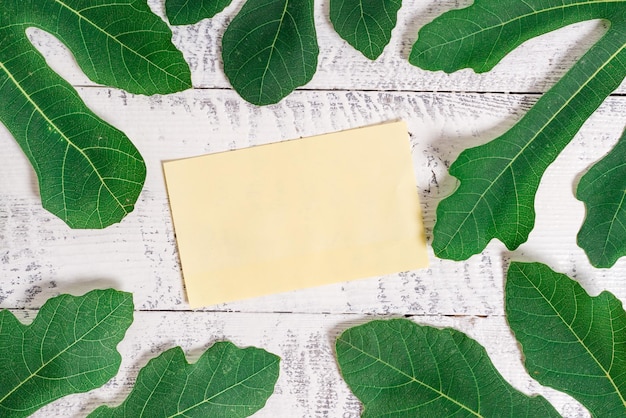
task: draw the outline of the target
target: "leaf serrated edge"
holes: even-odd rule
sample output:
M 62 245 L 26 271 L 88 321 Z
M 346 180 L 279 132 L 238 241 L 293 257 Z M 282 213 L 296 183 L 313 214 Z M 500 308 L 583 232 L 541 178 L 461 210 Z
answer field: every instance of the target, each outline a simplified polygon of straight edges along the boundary
M 421 381 L 388 363 L 364 351 L 347 341 L 343 339 L 345 334 L 358 327 L 358 326 L 345 331 L 337 338 L 336 347 L 336 353 L 340 342 L 348 346 L 352 349 L 366 356 L 406 377 L 410 380 L 438 394 L 442 397 L 477 417 L 483 418 L 484 417 L 477 412 L 472 410 L 466 406 L 452 398 L 445 393 Z M 443 331 L 448 332 L 452 335 L 458 331 L 450 328 L 439 329 L 427 326 L 421 326 L 404 319 L 393 319 L 391 320 L 376 320 L 360 325 L 361 327 L 369 325 L 369 324 L 378 323 L 385 325 L 395 321 L 402 322 L 408 321 L 416 327 L 419 327 L 427 329 L 435 329 L 438 331 Z M 339 363 L 339 368 L 342 375 L 344 374 L 343 369 Z M 402 341 L 406 346 L 406 341 L 402 334 Z M 469 339 L 468 335 L 462 334 L 462 336 Z M 427 348 L 431 349 L 430 344 Z
M 539 289 L 526 273 L 523 267 L 528 267 L 541 269 L 546 266 L 540 263 L 534 263 L 512 262 L 509 268 L 509 272 L 507 275 L 507 284 L 509 281 L 508 276 L 515 267 L 518 274 L 523 276 L 532 287 L 544 300 L 548 304 L 555 314 L 567 328 L 576 339 L 580 346 L 582 346 L 588 354 L 602 371 L 607 379 L 626 408 L 626 399 L 622 394 L 609 372 L 589 349 L 583 341 L 567 322 L 556 308 L 543 292 Z M 589 295 L 579 283 L 569 278 L 566 274 L 554 272 L 552 272 L 560 277 L 573 282 L 573 289 L 582 291 L 588 297 L 593 301 L 601 301 L 602 299 L 607 300 L 611 297 L 615 297 L 610 292 L 606 291 L 601 292 L 598 296 L 594 297 Z M 517 338 L 516 338 L 521 348 L 524 353 L 524 344 Z M 514 329 L 511 326 L 510 328 L 514 335 L 516 334 Z M 508 296 L 505 298 L 508 300 Z

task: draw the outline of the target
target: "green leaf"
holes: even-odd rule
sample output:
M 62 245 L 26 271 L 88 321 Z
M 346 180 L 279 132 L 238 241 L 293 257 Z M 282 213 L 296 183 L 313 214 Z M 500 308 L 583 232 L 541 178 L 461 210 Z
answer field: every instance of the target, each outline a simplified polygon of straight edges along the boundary
M 494 367 L 482 346 L 462 333 L 452 329 L 438 329 L 418 325 L 406 319 L 374 321 L 347 330 L 337 339 L 336 348 L 338 361 L 342 375 L 353 392 L 365 405 L 363 417 L 393 417 L 424 416 L 441 417 L 458 416 L 539 417 L 560 416 L 543 397 L 529 397 L 516 390 L 504 380 Z
M 276 103 L 285 97 L 295 89 L 309 82 L 315 73 L 317 65 L 318 48 L 313 13 L 313 0 L 248 0 L 228 27 L 224 34 L 222 43 L 224 70 L 233 87 L 245 100 L 258 105 L 266 105 Z
M 8 61 L 22 53 L 32 53 L 33 49 L 22 43 L 16 44 L 17 49 L 10 49 L 11 43 L 26 40 L 24 30 L 31 26 L 40 28 L 54 35 L 70 49 L 82 70 L 93 82 L 122 89 L 132 93 L 149 95 L 174 93 L 191 87 L 190 70 L 181 53 L 171 42 L 172 32 L 161 18 L 152 13 L 145 0 L 5 0 L 3 4 L 4 14 L 0 16 L 0 31 L 12 37 L 11 42 L 5 41 L 0 53 L 3 62 Z M 40 70 L 36 67 L 30 70 Z
M 411 53 L 410 62 L 423 68 L 450 72 L 467 67 L 480 72 L 489 70 L 504 56 L 525 40 L 572 23 L 592 19 L 602 18 L 611 21 L 611 29 L 575 65 L 560 81 L 543 96 L 521 121 L 503 135 L 487 144 L 464 151 L 450 168 L 450 174 L 460 180 L 460 185 L 454 193 L 439 204 L 434 232 L 433 247 L 437 256 L 460 261 L 482 251 L 493 238 L 499 238 L 511 251 L 526 241 L 535 221 L 534 198 L 543 173 L 575 135 L 585 121 L 620 84 L 626 73 L 626 1 L 596 0 L 532 0 L 526 1 L 478 0 L 466 9 L 450 11 L 424 27 Z
M 134 417 L 145 416 L 156 418 L 180 416 L 191 417 L 219 417 L 230 418 L 247 417 L 262 408 L 273 391 L 279 372 L 279 358 L 264 350 L 252 347 L 241 349 L 229 342 L 218 342 L 205 351 L 195 364 L 188 364 L 180 346 L 169 350 L 151 360 L 139 372 L 135 386 L 127 399 L 118 407 L 100 406 L 89 417 Z
M 171 32 L 165 23 L 150 11 L 145 1 L 125 0 L 5 0 L 0 15 L 0 97 L 4 105 L 0 108 L 0 119 L 17 141 L 33 166 L 38 178 L 43 206 L 73 228 L 102 228 L 119 221 L 132 210 L 142 188 L 145 177 L 145 165 L 138 151 L 124 134 L 103 121 L 87 108 L 71 86 L 48 67 L 44 59 L 28 40 L 25 32 L 28 27 L 37 27 L 54 35 L 68 47 L 87 76 L 95 82 L 141 94 L 170 93 L 190 87 L 190 71 L 181 54 L 171 43 Z
M 21 417 L 29 415 L 50 402 L 69 394 L 89 391 L 104 384 L 116 374 L 120 366 L 121 356 L 115 349 L 133 320 L 133 302 L 130 294 L 109 289 L 92 291 L 80 297 L 64 295 L 47 300 L 30 326 L 21 324 L 11 312 L 4 310 L 0 312 L 0 367 L 3 371 L 0 375 L 0 416 Z
M 351 45 L 362 53 L 368 58 L 373 60 L 380 56 L 391 38 L 391 33 L 397 22 L 397 13 L 401 6 L 401 0 L 330 0 L 330 19 L 337 33 Z
M 594 417 L 626 416 L 626 315 L 621 302 L 608 292 L 604 292 L 596 297 L 590 297 L 579 284 L 562 274 L 556 273 L 546 266 L 538 263 L 512 263 L 509 269 L 506 286 L 506 312 L 509 323 L 522 348 L 528 372 L 541 383 L 570 394 L 588 408 Z
M 626 132 L 613 150 L 587 172 L 581 179 L 577 188 L 576 197 L 585 203 L 587 211 L 586 217 L 578 235 L 578 245 L 585 250 L 592 264 L 597 267 L 611 267 L 622 256 L 626 255 L 626 162 L 623 158 L 626 154 Z
M 489 71 L 504 57 L 524 42 L 535 37 L 580 21 L 602 18 L 610 20 L 623 20 L 623 1 L 615 0 L 530 0 L 521 2 L 514 0 L 476 0 L 471 6 L 447 12 L 422 28 L 417 41 L 413 46 L 409 59 L 412 64 L 428 70 L 442 70 L 448 73 L 464 68 L 470 68 L 479 73 Z
M 187 25 L 194 24 L 203 19 L 213 17 L 225 9 L 231 2 L 231 0 L 198 0 L 194 1 L 184 0 L 167 0 L 165 3 L 166 14 L 169 20 L 172 25 Z

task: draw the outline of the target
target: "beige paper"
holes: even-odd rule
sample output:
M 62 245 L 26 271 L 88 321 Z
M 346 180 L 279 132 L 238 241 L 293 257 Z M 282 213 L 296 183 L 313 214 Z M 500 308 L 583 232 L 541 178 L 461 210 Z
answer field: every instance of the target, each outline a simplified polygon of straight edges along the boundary
M 163 163 L 188 299 L 192 308 L 302 288 L 421 268 L 428 264 L 424 234 L 406 126 L 402 121 L 382 125 Z

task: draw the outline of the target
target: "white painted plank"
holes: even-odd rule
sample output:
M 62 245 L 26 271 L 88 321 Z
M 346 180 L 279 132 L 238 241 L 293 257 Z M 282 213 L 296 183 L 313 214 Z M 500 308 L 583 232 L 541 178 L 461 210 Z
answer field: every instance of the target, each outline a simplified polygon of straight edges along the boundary
M 393 32 L 393 38 L 381 57 L 373 63 L 344 41 L 335 32 L 328 18 L 329 5 L 327 0 L 315 2 L 315 16 L 320 52 L 317 72 L 313 79 L 304 89 L 317 89 L 397 91 L 463 91 L 494 92 L 543 92 L 555 84 L 565 73 L 606 31 L 606 24 L 598 21 L 579 23 L 529 41 L 518 48 L 508 56 L 489 73 L 476 74 L 471 70 L 463 70 L 450 75 L 422 70 L 409 64 L 408 57 L 421 27 L 446 11 L 468 5 L 470 1 L 449 0 L 441 1 L 406 2 L 398 14 L 398 23 Z M 235 0 L 226 10 L 214 18 L 204 20 L 197 24 L 173 28 L 173 41 L 183 53 L 192 70 L 193 85 L 197 88 L 231 88 L 223 72 L 221 57 L 221 38 L 227 26 L 243 4 L 243 0 Z M 94 85 L 82 73 L 66 50 L 56 39 L 37 30 L 30 29 L 31 40 L 45 55 L 53 67 L 75 85 Z M 160 16 L 164 15 L 161 1 L 151 0 L 150 5 Z M 626 92 L 625 87 L 621 87 L 619 92 Z
M 357 92 L 299 92 L 276 106 L 260 108 L 245 104 L 232 91 L 197 90 L 169 96 L 148 98 L 102 88 L 84 88 L 79 91 L 91 107 L 101 116 L 126 132 L 145 156 L 149 176 L 135 211 L 120 224 L 101 231 L 73 231 L 40 207 L 35 178 L 24 156 L 5 130 L 0 131 L 4 157 L 0 170 L 0 273 L 4 279 L 0 287 L 0 308 L 38 307 L 48 298 L 59 293 L 85 291 L 95 287 L 112 287 L 133 292 L 138 309 L 188 310 L 184 297 L 170 215 L 161 169 L 162 161 L 346 129 L 397 119 L 407 120 L 410 131 L 417 182 L 429 237 L 434 224 L 436 203 L 454 188 L 454 180 L 447 175 L 446 167 L 464 148 L 486 142 L 507 130 L 537 98 L 495 94 L 436 94 Z M 441 314 L 488 315 L 502 311 L 504 271 L 510 258 L 546 262 L 556 270 L 575 275 L 593 294 L 607 288 L 626 301 L 626 260 L 622 260 L 611 270 L 593 269 L 574 239 L 584 213 L 582 204 L 572 197 L 573 185 L 581 172 L 608 151 L 622 131 L 626 99 L 614 96 L 594 115 L 548 173 L 541 187 L 537 204 L 538 226 L 528 242 L 512 255 L 495 241 L 486 251 L 464 263 L 437 260 L 431 254 L 432 268 L 210 307 L 214 310 L 259 312 Z
M 123 401 L 130 391 L 139 369 L 161 352 L 177 345 L 182 347 L 192 363 L 200 356 L 204 349 L 215 341 L 227 339 L 241 347 L 258 346 L 282 357 L 280 374 L 275 393 L 268 401 L 266 407 L 258 412 L 254 417 L 281 418 L 301 417 L 306 418 L 355 418 L 360 416 L 360 404 L 341 379 L 334 356 L 334 342 L 337 336 L 348 328 L 365 322 L 374 318 L 355 315 L 210 313 L 136 312 L 136 319 L 119 347 L 123 359 L 119 374 L 103 387 L 86 394 L 70 395 L 43 408 L 33 417 L 83 417 L 101 404 L 117 405 Z M 572 418 L 589 416 L 576 401 L 564 394 L 540 386 L 528 376 L 523 367 L 518 346 L 501 315 L 493 315 L 488 318 L 431 316 L 412 319 L 421 324 L 442 327 L 452 327 L 466 333 L 484 346 L 497 369 L 510 384 L 528 394 L 540 394 L 546 397 L 562 415 Z M 21 318 L 26 312 L 17 311 Z

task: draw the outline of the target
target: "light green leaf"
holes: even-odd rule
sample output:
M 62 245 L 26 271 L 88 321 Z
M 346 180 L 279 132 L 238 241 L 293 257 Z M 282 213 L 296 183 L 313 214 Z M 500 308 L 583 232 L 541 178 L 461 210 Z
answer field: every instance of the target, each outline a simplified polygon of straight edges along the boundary
M 626 132 L 613 150 L 587 172 L 581 179 L 577 188 L 576 197 L 585 203 L 587 211 L 586 217 L 578 235 L 578 245 L 585 250 L 592 264 L 597 267 L 611 267 L 618 259 L 626 254 L 626 159 Z
M 391 33 L 397 22 L 397 13 L 402 4 L 402 0 L 330 0 L 330 19 L 337 33 L 351 45 L 362 53 L 368 58 L 373 60 L 380 56 L 391 38 Z
M 37 27 L 54 35 L 70 49 L 85 74 L 95 82 L 141 94 L 170 93 L 190 87 L 190 71 L 181 54 L 171 43 L 171 32 L 165 23 L 150 11 L 144 0 L 5 0 L 0 15 L 0 94 L 3 104 L 0 108 L 0 119 L 17 141 L 33 165 L 38 178 L 43 206 L 73 228 L 101 228 L 117 222 L 133 209 L 145 180 L 145 165 L 138 151 L 124 134 L 103 121 L 87 108 L 73 88 L 48 67 L 44 59 L 27 39 L 25 30 L 30 27 Z
M 208 349 L 195 364 L 187 363 L 183 351 L 178 347 L 168 350 L 152 360 L 140 371 L 134 388 L 127 399 L 119 406 L 114 408 L 103 406 L 95 410 L 89 417 L 141 417 L 160 418 L 177 416 L 194 417 L 215 417 L 232 418 L 247 417 L 263 407 L 272 393 L 279 374 L 279 358 L 264 350 L 252 347 L 240 349 L 229 342 L 218 342 Z
M 596 417 L 626 416 L 626 315 L 621 302 L 608 292 L 604 292 L 596 297 L 590 297 L 579 284 L 562 274 L 556 273 L 546 266 L 538 263 L 512 263 L 509 269 L 506 286 L 506 312 L 509 323 L 522 348 L 528 373 L 541 383 L 570 394 L 584 405 Z
M 450 168 L 450 174 L 461 181 L 455 193 L 439 203 L 432 247 L 439 257 L 462 260 L 482 251 L 492 238 L 499 238 L 511 251 L 526 241 L 535 221 L 534 198 L 543 173 L 575 135 L 585 121 L 621 82 L 626 74 L 626 1 L 602 0 L 531 0 L 525 1 L 477 0 L 471 7 L 448 12 L 423 28 L 410 56 L 410 62 L 425 69 L 451 71 L 468 67 L 480 72 L 489 70 L 505 55 L 525 40 L 572 23 L 592 19 L 603 18 L 611 21 L 611 29 L 575 65 L 560 81 L 543 96 L 521 121 L 503 135 L 487 144 L 464 151 Z
M 317 65 L 318 48 L 313 13 L 313 0 L 248 0 L 228 27 L 223 37 L 222 43 L 224 70 L 233 87 L 245 100 L 258 105 L 266 105 L 276 103 L 285 97 L 295 89 L 309 82 L 315 73 Z
M 231 0 L 197 0 L 193 1 L 187 0 L 168 0 L 165 2 L 166 14 L 172 25 L 187 25 L 194 24 L 203 19 L 213 17 L 220 12 L 231 3 Z
M 0 312 L 0 403 L 0 415 L 4 417 L 26 417 L 47 404 L 59 398 L 70 394 L 89 391 L 104 384 L 116 374 L 120 366 L 121 356 L 115 349 L 133 320 L 133 302 L 130 294 L 113 290 L 96 290 L 79 297 L 64 295 L 47 300 L 30 326 L 21 324 L 10 311 L 4 310 Z
M 364 404 L 363 417 L 414 417 L 418 416 L 441 417 L 539 417 L 560 416 L 543 397 L 529 397 L 516 390 L 504 380 L 494 367 L 482 346 L 462 333 L 452 329 L 438 329 L 418 325 L 404 318 L 384 321 L 374 321 L 348 329 L 337 339 L 336 348 L 338 361 L 342 375 L 353 392 Z

